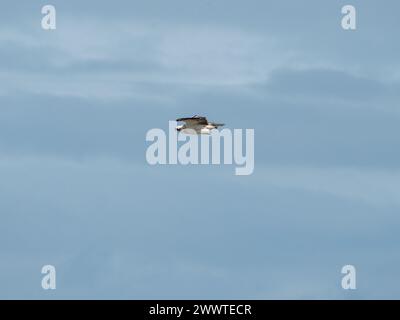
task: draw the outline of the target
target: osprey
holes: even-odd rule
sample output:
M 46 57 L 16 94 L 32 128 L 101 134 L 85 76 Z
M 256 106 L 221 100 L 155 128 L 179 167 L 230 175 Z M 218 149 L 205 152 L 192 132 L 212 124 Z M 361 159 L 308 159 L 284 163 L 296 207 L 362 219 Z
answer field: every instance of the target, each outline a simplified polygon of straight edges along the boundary
M 178 132 L 182 131 L 183 133 L 190 134 L 210 134 L 212 129 L 216 129 L 221 126 L 224 126 L 224 124 L 210 122 L 205 118 L 207 117 L 199 116 L 195 115 L 195 116 L 187 118 L 180 118 L 175 120 L 179 122 L 182 121 L 186 123 L 183 125 L 179 125 L 175 128 Z

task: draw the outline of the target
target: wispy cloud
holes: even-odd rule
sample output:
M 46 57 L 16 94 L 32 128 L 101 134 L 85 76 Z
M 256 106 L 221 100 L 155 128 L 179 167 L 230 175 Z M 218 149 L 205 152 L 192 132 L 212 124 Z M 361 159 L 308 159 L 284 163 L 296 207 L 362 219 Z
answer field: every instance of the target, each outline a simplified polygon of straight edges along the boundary
M 372 168 L 344 167 L 324 167 L 318 168 L 312 167 L 290 166 L 264 166 L 259 169 L 258 179 L 264 181 L 265 185 L 278 187 L 284 189 L 296 189 L 318 194 L 328 194 L 336 197 L 363 202 L 369 204 L 379 206 L 400 207 L 400 171 L 396 169 L 389 170 Z

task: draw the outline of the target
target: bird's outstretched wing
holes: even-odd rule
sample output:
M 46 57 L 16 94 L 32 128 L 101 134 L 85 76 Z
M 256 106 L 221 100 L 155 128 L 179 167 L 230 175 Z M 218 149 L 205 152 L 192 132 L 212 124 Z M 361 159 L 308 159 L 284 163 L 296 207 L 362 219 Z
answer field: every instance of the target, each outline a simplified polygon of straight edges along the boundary
M 206 117 L 198 116 L 196 115 L 192 117 L 183 118 L 179 118 L 175 120 L 178 121 L 182 121 L 186 123 L 190 126 L 197 125 L 207 125 L 208 123 Z
M 226 124 L 218 123 L 212 123 L 214 122 L 210 123 L 212 125 L 216 127 L 216 128 L 224 126 Z

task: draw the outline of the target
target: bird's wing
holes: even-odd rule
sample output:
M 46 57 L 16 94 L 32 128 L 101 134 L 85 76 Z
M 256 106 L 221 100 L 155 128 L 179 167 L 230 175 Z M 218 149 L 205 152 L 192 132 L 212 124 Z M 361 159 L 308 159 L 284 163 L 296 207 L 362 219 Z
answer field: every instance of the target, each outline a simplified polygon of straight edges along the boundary
M 194 116 L 195 117 L 183 118 L 179 118 L 175 120 L 177 121 L 181 121 L 185 122 L 188 126 L 203 125 L 207 125 L 208 123 L 206 117 Z
M 218 123 L 212 123 L 210 124 L 216 127 L 216 128 L 224 126 L 226 124 Z

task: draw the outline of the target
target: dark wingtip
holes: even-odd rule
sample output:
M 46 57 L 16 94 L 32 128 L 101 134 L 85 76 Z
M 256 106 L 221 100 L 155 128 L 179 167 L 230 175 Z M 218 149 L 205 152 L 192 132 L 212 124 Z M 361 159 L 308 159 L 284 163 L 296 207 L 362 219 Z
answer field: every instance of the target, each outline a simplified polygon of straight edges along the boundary
M 189 117 L 179 118 L 175 120 L 178 121 L 185 121 L 191 119 L 197 119 L 201 120 L 202 119 L 207 119 L 203 116 L 193 115 L 195 116 Z

